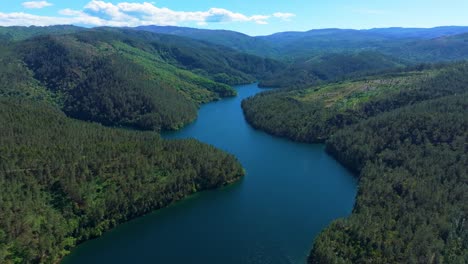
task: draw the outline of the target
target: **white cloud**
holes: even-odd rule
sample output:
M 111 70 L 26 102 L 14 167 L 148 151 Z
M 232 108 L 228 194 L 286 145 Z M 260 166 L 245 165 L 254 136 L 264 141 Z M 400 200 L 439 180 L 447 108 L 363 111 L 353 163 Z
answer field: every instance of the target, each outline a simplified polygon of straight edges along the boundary
M 271 15 L 265 15 L 257 14 L 251 16 L 221 8 L 211 8 L 205 11 L 176 11 L 168 8 L 155 6 L 154 2 L 145 2 L 141 3 L 129 2 L 123 2 L 115 4 L 103 1 L 91 0 L 82 10 L 64 9 L 59 11 L 60 16 L 54 17 L 38 16 L 25 13 L 0 13 L 0 25 L 42 25 L 40 26 L 59 24 L 75 24 L 91 26 L 130 26 L 130 27 L 142 25 L 178 25 L 182 23 L 193 23 L 199 25 L 204 25 L 211 23 L 248 22 L 259 24 L 268 24 L 268 20 L 274 18 L 283 20 L 287 20 L 296 15 L 288 13 L 275 13 Z
M 33 9 L 40 9 L 46 7 L 54 5 L 46 1 L 30 1 L 28 2 L 23 2 L 22 5 L 24 8 Z
M 281 19 L 284 21 L 290 21 L 292 17 L 295 17 L 296 15 L 291 13 L 287 13 L 277 12 L 273 14 L 273 17 Z
M 42 16 L 33 15 L 21 12 L 15 13 L 0 13 L 0 25 L 5 26 L 30 26 L 28 25 L 45 26 L 59 24 L 70 24 L 71 21 L 65 18 L 54 17 Z

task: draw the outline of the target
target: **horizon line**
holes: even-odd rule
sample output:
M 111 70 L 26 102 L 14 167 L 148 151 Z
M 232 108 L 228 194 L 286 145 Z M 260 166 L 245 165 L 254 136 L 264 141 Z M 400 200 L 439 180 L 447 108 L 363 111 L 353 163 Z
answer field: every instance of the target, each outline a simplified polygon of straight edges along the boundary
M 428 29 L 445 28 L 456 27 L 461 28 L 465 27 L 468 28 L 468 26 L 456 25 L 447 25 L 428 27 L 404 27 L 394 26 L 384 27 L 362 28 L 339 28 L 335 27 L 325 28 L 310 28 L 312 29 L 302 31 L 298 30 L 284 31 L 280 31 L 273 33 L 265 35 L 251 35 L 238 31 L 227 29 L 212 29 L 192 27 L 183 26 L 165 25 L 157 25 L 153 24 L 149 25 L 143 25 L 132 27 L 101 26 L 91 26 L 89 27 L 80 25 L 68 24 L 58 24 L 56 25 L 39 26 L 35 25 L 23 26 L 19 25 L 5 26 L 0 25 L 0 27 L 7 28 L 19 27 L 20 28 L 28 28 L 32 27 L 43 28 L 61 26 L 70 26 L 88 29 L 101 28 L 118 28 L 135 29 L 143 27 L 167 27 L 180 28 L 200 30 L 209 31 L 226 31 L 238 33 L 253 37 L 269 36 L 277 34 L 286 33 L 304 33 L 313 31 L 326 30 L 343 30 L 366 31 L 380 29 Z

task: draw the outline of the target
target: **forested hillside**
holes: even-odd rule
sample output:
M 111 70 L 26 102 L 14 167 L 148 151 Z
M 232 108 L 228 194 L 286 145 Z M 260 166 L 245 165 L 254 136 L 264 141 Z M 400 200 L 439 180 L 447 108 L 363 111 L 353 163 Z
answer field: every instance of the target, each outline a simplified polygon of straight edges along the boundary
M 359 191 L 352 215 L 348 218 L 336 221 L 317 238 L 308 263 L 466 263 L 468 259 L 468 203 L 468 162 L 466 146 L 468 135 L 468 95 L 463 94 L 425 102 L 393 111 L 376 117 L 339 131 L 331 137 L 327 144 L 328 151 L 339 160 L 353 169 L 359 171 Z
M 27 38 L 21 41 L 3 42 L 2 51 L 9 56 L 9 72 L 32 72 L 29 82 L 46 87 L 48 92 L 69 116 L 84 120 L 99 122 L 106 125 L 138 128 L 148 130 L 177 129 L 195 119 L 198 105 L 225 97 L 235 95 L 235 90 L 226 84 L 248 83 L 270 75 L 278 70 L 282 64 L 275 61 L 236 52 L 230 49 L 178 37 L 131 30 L 107 28 L 84 30 L 70 34 L 56 34 L 60 27 L 39 28 L 54 34 Z M 5 85 L 5 89 L 19 91 Z M 22 34 L 29 31 L 19 28 Z M 30 35 L 36 32 L 37 28 L 28 29 L 33 31 Z M 8 77 L 1 81 L 11 82 Z M 64 33 L 68 32 L 68 28 L 64 27 Z
M 269 78 L 264 78 L 259 85 L 264 87 L 277 88 L 305 88 L 309 86 L 332 81 L 343 80 L 358 75 L 367 75 L 384 70 L 404 67 L 408 63 L 402 60 L 382 54 L 378 52 L 367 51 L 356 53 L 329 53 L 313 57 L 304 61 L 298 60 Z
M 99 235 L 120 223 L 164 206 L 197 191 L 217 187 L 233 181 L 243 175 L 243 170 L 234 157 L 194 140 L 164 141 L 156 134 L 149 132 L 137 132 L 106 128 L 99 125 L 71 120 L 55 108 L 43 103 L 36 103 L 21 99 L 16 100 L 1 98 L 0 103 L 0 199 L 0 263 L 56 262 L 77 243 Z
M 372 76 L 356 81 L 347 81 L 298 90 L 267 92 L 246 100 L 242 104 L 247 120 L 254 126 L 273 134 L 307 142 L 326 142 L 327 151 L 359 176 L 359 189 L 357 199 L 352 215 L 348 218 L 336 221 L 317 238 L 309 258 L 309 263 L 465 263 L 468 259 L 467 204 L 468 182 L 466 141 L 468 137 L 468 63 L 461 62 L 456 64 L 428 66 L 420 70 L 405 70 L 382 76 Z
M 339 129 L 387 111 L 426 100 L 450 95 L 463 93 L 467 91 L 468 75 L 468 63 L 457 63 L 446 66 L 442 65 L 428 66 L 422 70 L 411 68 L 383 75 L 364 77 L 360 80 L 331 83 L 306 89 L 280 90 L 261 94 L 243 101 L 242 105 L 247 120 L 255 127 L 276 135 L 291 138 L 295 140 L 307 142 L 322 142 Z
M 245 174 L 236 157 L 194 140 L 163 141 L 157 133 L 109 128 L 101 125 L 130 127 L 149 130 L 176 129 L 195 118 L 199 104 L 235 94 L 235 90 L 229 86 L 201 76 L 170 61 L 160 53 L 162 44 L 154 34 L 127 34 L 109 29 L 87 30 L 63 35 L 51 28 L 41 28 L 39 32 L 46 31 L 54 34 L 36 36 L 36 28 L 31 32 L 18 28 L 18 36 L 0 43 L 0 161 L 0 263 L 56 263 L 78 243 L 97 236 L 123 222 L 165 206 L 195 192 L 218 187 L 233 182 Z M 75 120 L 69 117 L 96 122 L 92 123 Z M 163 47 L 176 49 L 176 44 Z
M 41 27 L 32 26 L 28 27 L 18 26 L 6 27 L 0 26 L 0 40 L 5 41 L 5 40 L 12 41 L 24 40 L 33 37 L 46 34 L 55 35 L 59 35 L 67 33 L 74 33 L 80 31 L 85 30 L 85 28 L 69 25 L 59 25 L 55 26 Z
M 71 26 L 52 26 L 50 27 L 0 27 L 0 40 L 4 41 L 8 40 L 13 41 L 24 40 L 46 35 L 61 35 L 68 34 L 85 41 L 102 41 L 107 42 L 120 41 L 153 54 L 168 63 L 176 67 L 192 71 L 197 74 L 210 79 L 230 85 L 250 83 L 269 76 L 285 65 L 275 60 L 247 54 L 232 48 L 230 45 L 201 41 L 196 38 L 184 37 L 166 34 L 157 34 L 141 30 L 105 27 L 89 29 Z M 212 32 L 220 39 L 225 39 L 221 32 Z

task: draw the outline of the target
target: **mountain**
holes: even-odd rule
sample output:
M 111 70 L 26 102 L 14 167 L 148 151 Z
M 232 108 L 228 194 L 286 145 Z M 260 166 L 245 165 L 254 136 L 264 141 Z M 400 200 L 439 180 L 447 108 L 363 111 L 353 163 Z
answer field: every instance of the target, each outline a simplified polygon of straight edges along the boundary
M 261 56 L 274 57 L 277 52 L 268 42 L 258 38 L 249 36 L 238 32 L 226 30 L 211 30 L 170 26 L 141 26 L 134 29 L 157 33 L 175 35 L 204 41 L 231 48 L 238 51 Z
M 236 94 L 230 87 L 198 76 L 190 72 L 176 68 L 150 53 L 139 49 L 120 41 L 117 37 L 110 42 L 106 41 L 101 32 L 88 32 L 75 35 L 57 36 L 42 36 L 17 43 L 15 49 L 19 57 L 33 73 L 33 77 L 57 97 L 59 103 L 68 115 L 79 119 L 98 122 L 106 125 L 119 126 L 128 126 L 143 129 L 174 129 L 195 119 L 197 111 L 197 104 L 213 100 L 222 97 Z
M 19 28 L 23 37 L 0 41 L 0 214 L 0 263 L 57 263 L 79 243 L 97 237 L 119 224 L 168 205 L 198 191 L 215 188 L 234 182 L 244 175 L 242 167 L 234 156 L 195 140 L 164 140 L 154 131 L 145 132 L 128 128 L 144 130 L 175 129 L 195 119 L 199 104 L 236 94 L 231 87 L 194 73 L 195 69 L 177 54 L 177 49 L 190 51 L 182 42 L 193 43 L 192 53 L 204 54 L 201 44 L 195 47 L 196 41 L 180 38 L 175 39 L 150 33 L 112 29 L 81 29 L 76 32 L 63 32 L 55 28 L 42 28 L 46 35 L 35 35 L 36 28 Z M 217 54 L 218 58 L 226 60 L 240 58 L 244 64 L 251 56 L 237 53 L 229 49 L 230 54 Z M 212 57 L 221 49 L 212 48 Z M 247 77 L 252 73 L 237 71 Z M 231 69 L 227 62 L 222 70 Z
M 287 60 L 294 60 L 306 57 L 307 58 L 327 53 L 354 52 L 366 50 L 371 50 L 376 51 L 399 58 L 416 62 L 427 61 L 433 61 L 452 60 L 454 57 L 444 57 L 444 53 L 450 54 L 462 47 L 456 41 L 450 42 L 452 38 L 456 39 L 456 35 L 460 35 L 468 32 L 468 27 L 440 27 L 442 28 L 420 29 L 392 28 L 384 29 L 359 30 L 339 29 L 329 29 L 313 30 L 305 32 L 286 32 L 274 34 L 269 36 L 259 37 L 272 45 L 277 50 L 283 51 L 277 57 Z M 436 45 L 440 39 L 448 40 L 445 46 L 439 45 L 441 55 L 431 55 L 431 51 L 422 49 L 420 51 L 417 46 L 421 45 L 425 46 Z M 463 58 L 468 58 L 467 54 L 463 51 L 457 53 Z M 413 53 L 410 55 L 404 50 L 409 50 Z
M 402 38 L 406 38 L 429 39 L 443 37 L 448 36 L 457 35 L 465 33 L 468 33 L 468 27 L 456 26 L 443 26 L 445 27 L 423 28 L 403 28 L 399 27 L 387 28 L 378 28 L 367 30 L 368 32 L 380 34 L 387 37 Z
M 69 33 L 38 36 L 19 41 L 8 41 L 4 46 L 13 69 L 5 68 L 9 73 L 31 71 L 31 82 L 43 86 L 69 116 L 83 120 L 99 122 L 106 125 L 130 127 L 153 130 L 168 129 L 176 129 L 195 119 L 198 105 L 224 97 L 235 95 L 235 90 L 226 84 L 249 83 L 270 75 L 282 68 L 282 63 L 272 60 L 237 52 L 232 49 L 182 37 L 132 30 L 109 28 L 98 28 Z
M 454 61 L 468 59 L 468 32 L 463 34 L 448 36 L 444 36 L 426 40 L 413 41 L 401 46 L 397 46 L 387 49 L 385 52 L 394 56 L 397 56 L 406 60 L 416 62 L 427 62 Z
M 294 61 L 305 57 L 308 58 L 326 53 L 358 52 L 365 50 L 373 50 L 397 57 L 401 55 L 408 59 L 412 58 L 417 61 L 432 60 L 444 60 L 443 56 L 430 58 L 429 53 L 419 54 L 415 56 L 408 56 L 403 52 L 398 54 L 398 48 L 410 45 L 416 45 L 420 42 L 424 43 L 434 41 L 432 39 L 448 37 L 461 34 L 468 33 L 468 27 L 455 27 L 415 28 L 380 28 L 365 30 L 339 29 L 320 29 L 303 32 L 282 32 L 266 36 L 252 37 L 241 33 L 224 30 L 211 30 L 180 27 L 142 26 L 134 29 L 186 37 L 229 47 L 238 51 L 290 61 Z M 454 47 L 441 47 L 445 52 L 449 52 Z
M 338 80 L 360 75 L 366 75 L 388 69 L 404 67 L 406 63 L 399 59 L 373 51 L 364 51 L 356 53 L 329 53 L 316 56 L 304 61 L 299 60 L 287 67 L 270 78 L 266 78 L 261 81 L 260 85 L 265 87 L 294 88 L 303 88 L 308 86 L 315 85 L 325 82 Z
M 59 34 L 72 33 L 84 30 L 86 29 L 80 27 L 69 25 L 58 25 L 56 26 L 48 26 L 44 27 L 36 26 L 32 26 L 26 27 L 20 26 L 4 27 L 0 26 L 0 40 L 9 40 L 11 41 L 22 40 L 41 35 L 50 34 L 54 35 Z

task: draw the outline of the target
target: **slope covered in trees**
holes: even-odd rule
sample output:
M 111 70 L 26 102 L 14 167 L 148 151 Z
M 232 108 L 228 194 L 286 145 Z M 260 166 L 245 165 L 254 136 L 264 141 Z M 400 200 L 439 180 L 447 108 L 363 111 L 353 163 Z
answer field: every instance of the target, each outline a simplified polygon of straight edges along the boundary
M 49 26 L 45 27 L 31 26 L 30 27 L 18 26 L 6 27 L 0 26 L 0 40 L 5 41 L 14 41 L 23 40 L 37 36 L 42 35 L 59 35 L 67 33 L 74 33 L 80 31 L 85 30 L 85 28 L 69 25 L 58 25 L 56 26 Z
M 138 132 L 107 128 L 98 125 L 72 120 L 50 105 L 23 99 L 1 98 L 0 103 L 0 199 L 0 263 L 56 262 L 74 246 L 81 241 L 101 235 L 104 231 L 130 219 L 166 205 L 197 191 L 218 187 L 238 179 L 244 172 L 234 157 L 207 145 L 191 140 L 165 141 L 156 134 L 149 132 Z
M 35 78 L 51 91 L 59 96 L 65 112 L 71 116 L 79 119 L 99 122 L 107 125 L 126 126 L 155 130 L 176 128 L 193 120 L 196 116 L 197 106 L 195 101 L 177 90 L 177 83 L 171 83 L 167 76 L 153 75 L 141 65 L 131 60 L 110 45 L 105 53 L 101 50 L 106 43 L 99 43 L 95 46 L 91 44 L 81 42 L 69 36 L 45 36 L 24 42 L 18 45 L 19 52 L 26 64 L 33 72 Z M 179 78 L 180 86 L 186 85 L 194 91 L 206 91 L 206 87 L 193 85 Z M 172 73 L 172 78 L 177 79 Z
M 328 152 L 349 168 L 357 173 L 359 178 L 359 191 L 353 212 L 349 218 L 337 220 L 317 237 L 309 258 L 309 263 L 464 263 L 468 260 L 467 203 L 468 183 L 466 142 L 468 134 L 468 63 L 459 63 L 447 65 L 431 66 L 419 71 L 404 71 L 386 76 L 375 76 L 356 81 L 343 82 L 299 90 L 268 92 L 243 101 L 243 107 L 247 120 L 256 127 L 277 135 L 308 142 L 326 142 Z
M 355 53 L 331 53 L 317 56 L 304 61 L 298 60 L 269 78 L 263 79 L 259 85 L 264 87 L 287 88 L 304 88 L 308 86 L 315 85 L 322 83 L 344 79 L 357 75 L 367 75 L 388 69 L 403 67 L 406 63 L 396 58 L 381 54 L 381 53 L 370 51 Z
M 270 75 L 284 66 L 281 62 L 245 53 L 227 45 L 230 39 L 220 32 L 213 31 L 213 35 L 216 35 L 218 39 L 223 39 L 226 45 L 221 45 L 217 43 L 201 41 L 196 37 L 192 35 L 184 37 L 166 34 L 157 34 L 142 30 L 104 27 L 92 29 L 88 29 L 71 26 L 53 26 L 49 27 L 0 27 L 0 40 L 7 40 L 14 41 L 30 39 L 37 36 L 70 34 L 87 41 L 121 41 L 144 50 L 162 58 L 166 62 L 176 67 L 192 71 L 199 75 L 231 85 L 249 83 Z M 164 31 L 155 31 L 161 33 L 167 33 Z M 240 33 L 232 32 L 234 34 L 240 35 Z
M 142 132 L 105 127 L 100 124 L 156 130 L 177 128 L 195 118 L 199 104 L 236 94 L 231 87 L 202 76 L 169 62 L 156 50 L 158 36 L 125 35 L 118 30 L 102 29 L 64 35 L 56 34 L 30 38 L 33 34 L 20 41 L 0 41 L 0 161 L 0 263 L 56 263 L 78 243 L 97 236 L 123 222 L 165 206 L 195 192 L 218 187 L 236 180 L 245 173 L 238 161 L 231 155 L 194 140 L 163 140 L 155 132 Z M 89 123 L 72 119 L 70 117 L 99 123 Z
M 308 263 L 465 263 L 468 259 L 468 203 L 468 182 L 466 141 L 468 137 L 468 97 L 465 92 L 463 95 L 451 96 L 421 103 L 384 114 L 339 131 L 331 137 L 327 144 L 328 151 L 349 167 L 360 172 L 359 192 L 352 215 L 348 218 L 334 222 L 317 238 Z
M 295 140 L 307 142 L 322 142 L 337 130 L 381 113 L 421 101 L 445 96 L 447 95 L 466 92 L 468 63 L 457 63 L 457 64 L 429 66 L 422 70 L 411 69 L 393 72 L 386 75 L 369 76 L 353 81 L 345 81 L 327 84 L 305 89 L 281 90 L 264 93 L 243 101 L 242 105 L 247 120 L 255 127 L 276 135 L 291 138 Z
M 56 101 L 69 116 L 80 119 L 99 122 L 106 125 L 131 127 L 151 130 L 176 129 L 196 118 L 197 105 L 235 94 L 235 90 L 226 84 L 252 82 L 261 76 L 268 75 L 276 71 L 281 63 L 245 54 L 241 54 L 232 50 L 174 36 L 156 34 L 131 30 L 103 28 L 80 31 L 72 34 L 39 36 L 18 42 L 5 42 L 2 49 L 9 54 L 9 60 L 17 61 L 19 65 L 11 64 L 11 67 L 20 67 L 19 72 L 31 71 L 34 78 L 54 96 Z M 55 28 L 49 28 L 53 33 Z

